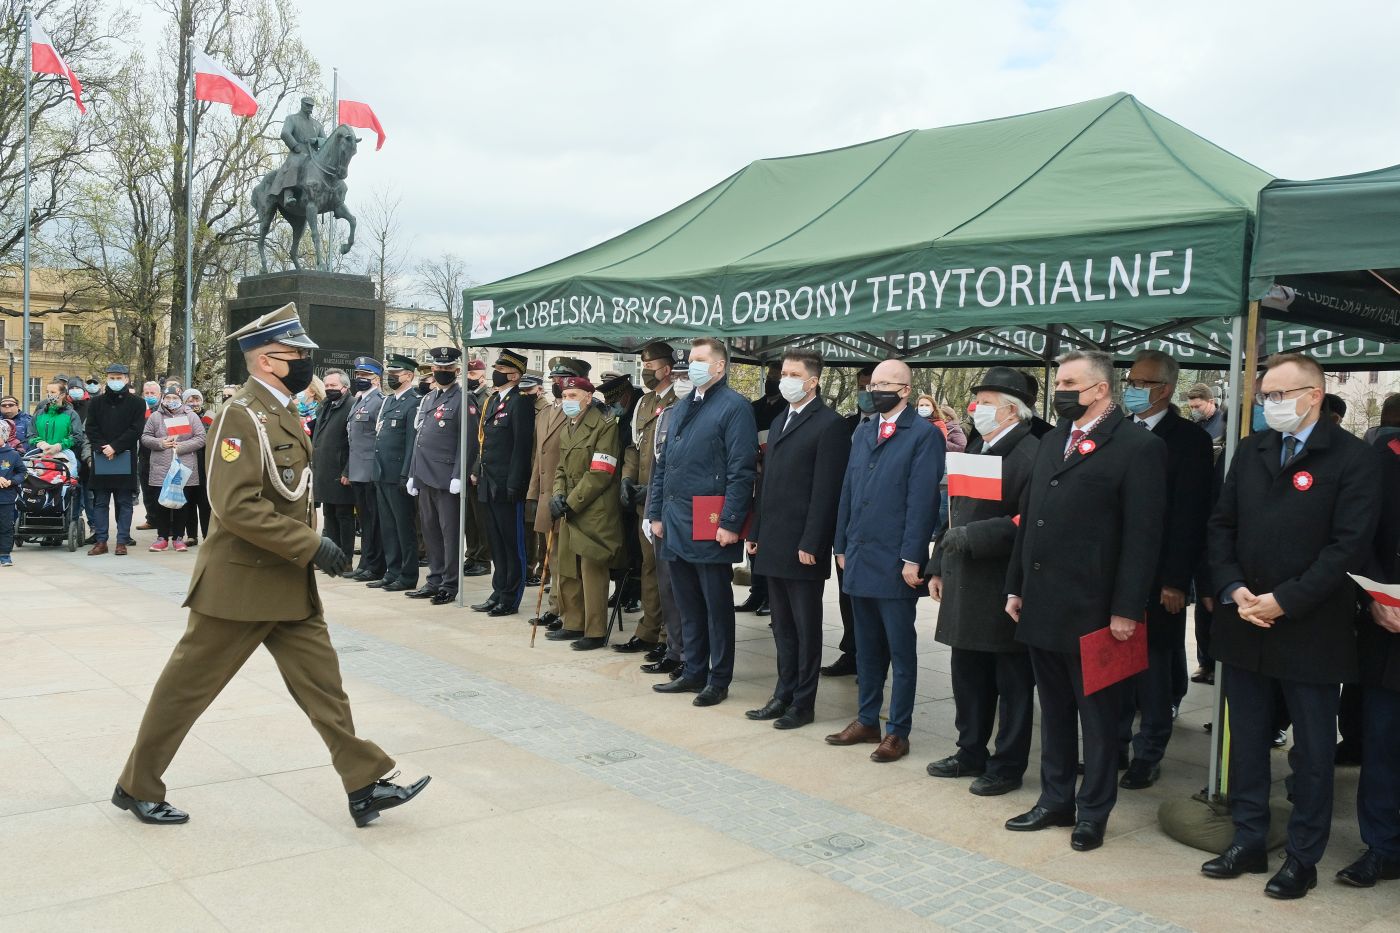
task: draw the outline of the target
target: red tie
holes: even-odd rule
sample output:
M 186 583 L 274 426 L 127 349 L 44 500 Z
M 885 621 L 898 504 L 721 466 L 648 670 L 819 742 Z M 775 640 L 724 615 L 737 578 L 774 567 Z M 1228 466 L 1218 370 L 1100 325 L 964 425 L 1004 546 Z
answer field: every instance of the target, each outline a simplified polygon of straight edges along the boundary
M 1077 449 L 1079 444 L 1085 437 L 1087 433 L 1077 428 L 1071 430 L 1069 446 L 1064 457 L 1067 459 L 1069 455 Z
M 894 434 L 896 429 L 896 422 L 882 422 L 879 431 L 879 436 L 881 441 L 886 440 Z

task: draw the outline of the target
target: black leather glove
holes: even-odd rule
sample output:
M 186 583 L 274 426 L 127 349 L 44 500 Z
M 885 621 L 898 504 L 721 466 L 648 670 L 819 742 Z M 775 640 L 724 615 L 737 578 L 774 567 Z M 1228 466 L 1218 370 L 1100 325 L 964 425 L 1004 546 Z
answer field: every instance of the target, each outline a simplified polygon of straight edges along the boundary
M 951 554 L 969 554 L 969 549 L 966 526 L 958 526 L 946 529 L 939 542 L 939 546 L 944 553 Z
M 557 521 L 570 513 L 565 495 L 556 495 L 549 501 L 549 510 L 552 519 Z
M 641 491 L 636 481 L 629 477 L 623 477 L 620 486 L 620 501 L 624 508 L 631 509 L 635 508 L 641 501 Z
M 342 573 L 350 567 L 352 561 L 339 546 L 328 537 L 322 536 L 320 545 L 312 559 L 316 567 L 327 573 L 335 575 Z

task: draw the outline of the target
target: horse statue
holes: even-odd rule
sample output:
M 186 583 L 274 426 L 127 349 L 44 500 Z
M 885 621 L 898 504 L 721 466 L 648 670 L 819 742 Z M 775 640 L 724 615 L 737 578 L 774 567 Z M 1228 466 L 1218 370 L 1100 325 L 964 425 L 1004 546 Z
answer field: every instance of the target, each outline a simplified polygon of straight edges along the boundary
M 299 158 L 292 198 L 282 198 L 282 191 L 274 191 L 274 178 L 280 170 L 268 171 L 255 188 L 251 197 L 251 204 L 259 222 L 258 249 L 263 274 L 267 274 L 266 238 L 274 219 L 280 213 L 292 226 L 291 258 L 294 268 L 300 270 L 299 250 L 301 237 L 309 222 L 312 237 L 316 268 L 329 268 L 329 255 L 324 255 L 318 219 L 320 214 L 329 213 L 349 224 L 349 237 L 339 250 L 342 255 L 348 253 L 354 244 L 356 219 L 345 204 L 347 170 L 360 141 L 348 125 L 341 124 L 309 154 Z

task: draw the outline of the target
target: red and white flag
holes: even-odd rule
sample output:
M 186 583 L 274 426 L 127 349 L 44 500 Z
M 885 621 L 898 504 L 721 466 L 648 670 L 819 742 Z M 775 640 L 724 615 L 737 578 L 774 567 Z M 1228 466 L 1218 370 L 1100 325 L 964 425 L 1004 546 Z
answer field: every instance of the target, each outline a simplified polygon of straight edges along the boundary
M 258 106 L 253 94 L 246 84 L 221 64 L 197 49 L 194 54 L 195 98 L 203 101 L 229 104 L 234 115 L 248 117 L 256 113 Z
M 172 437 L 189 436 L 192 432 L 192 425 L 190 419 L 186 416 L 167 418 L 164 425 L 167 436 Z
M 947 454 L 948 496 L 960 496 L 977 499 L 998 500 L 1002 499 L 1002 457 L 952 452 Z
M 82 85 L 78 78 L 68 67 L 51 39 L 38 20 L 30 16 L 32 70 L 36 73 L 51 74 L 66 77 L 70 84 L 79 112 L 85 114 L 86 110 L 82 97 Z
M 1359 585 L 1377 602 L 1385 606 L 1400 607 L 1400 584 L 1389 584 L 1381 583 L 1360 575 L 1347 574 Z
M 363 98 L 351 89 L 343 79 L 337 78 L 338 108 L 337 122 L 373 131 L 377 134 L 376 151 L 382 148 L 386 138 L 384 130 L 374 110 Z

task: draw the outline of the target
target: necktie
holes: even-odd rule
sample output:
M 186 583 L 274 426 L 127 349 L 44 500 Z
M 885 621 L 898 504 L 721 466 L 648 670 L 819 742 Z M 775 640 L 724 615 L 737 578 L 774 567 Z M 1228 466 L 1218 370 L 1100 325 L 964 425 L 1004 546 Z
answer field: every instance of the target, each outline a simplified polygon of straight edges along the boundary
M 1296 436 L 1286 436 L 1284 439 L 1283 448 L 1282 465 L 1286 467 L 1297 455 L 1298 452 L 1299 442 Z
M 790 427 L 796 415 L 795 411 L 790 409 L 787 418 L 784 423 L 783 428 L 784 435 Z
M 1087 433 L 1075 427 L 1071 432 L 1069 445 L 1065 454 L 1065 459 L 1076 450 L 1079 444 L 1085 437 Z

